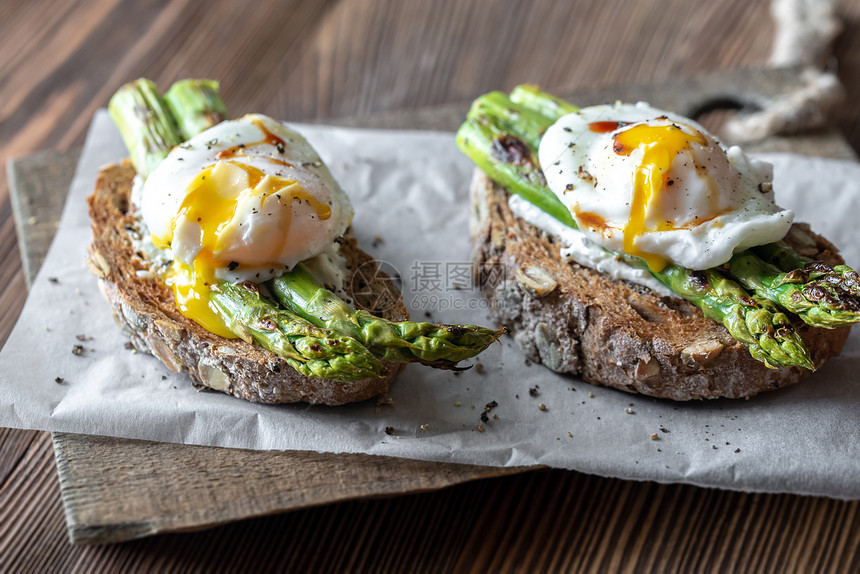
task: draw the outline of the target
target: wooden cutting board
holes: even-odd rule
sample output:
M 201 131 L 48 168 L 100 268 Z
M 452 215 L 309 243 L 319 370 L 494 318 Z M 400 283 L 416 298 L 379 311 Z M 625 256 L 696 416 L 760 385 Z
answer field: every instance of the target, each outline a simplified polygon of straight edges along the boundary
M 426 462 L 358 454 L 336 455 L 305 452 L 255 451 L 180 445 L 62 433 L 52 434 L 69 536 L 73 543 L 97 543 L 116 542 L 163 532 L 201 529 L 241 519 L 353 499 L 405 494 L 432 490 L 472 480 L 527 471 L 537 467 L 497 468 Z M 605 89 L 567 94 L 567 98 L 582 105 L 619 100 L 644 101 L 694 118 L 724 107 L 754 109 L 798 86 L 797 70 L 735 70 L 652 85 Z M 79 153 L 75 150 L 63 153 L 47 151 L 8 162 L 12 201 L 27 280 L 31 281 L 41 265 L 60 216 L 67 189 L 73 176 Z M 331 121 L 326 123 L 357 127 L 455 130 L 465 115 L 469 103 L 429 109 Z M 834 129 L 790 137 L 775 137 L 745 148 L 751 151 L 786 151 L 856 160 L 854 152 Z

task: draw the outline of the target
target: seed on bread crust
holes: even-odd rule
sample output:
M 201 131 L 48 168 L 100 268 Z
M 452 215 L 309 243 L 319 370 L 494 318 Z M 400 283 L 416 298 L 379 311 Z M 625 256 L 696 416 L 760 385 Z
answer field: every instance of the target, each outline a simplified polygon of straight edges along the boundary
M 653 379 L 659 376 L 660 370 L 659 362 L 653 357 L 648 357 L 647 360 L 640 358 L 636 366 L 633 376 L 636 380 L 645 382 Z
M 86 263 L 89 271 L 98 278 L 102 279 L 110 274 L 111 268 L 106 259 L 99 251 L 91 251 L 89 257 L 86 258 Z
M 688 366 L 699 366 L 706 367 L 717 358 L 725 347 L 721 341 L 715 340 L 709 340 L 705 341 L 698 341 L 687 347 L 681 351 L 681 358 Z
M 520 286 L 534 296 L 539 297 L 543 297 L 554 291 L 558 284 L 554 277 L 546 270 L 538 266 L 533 265 L 521 269 L 517 269 L 515 277 Z

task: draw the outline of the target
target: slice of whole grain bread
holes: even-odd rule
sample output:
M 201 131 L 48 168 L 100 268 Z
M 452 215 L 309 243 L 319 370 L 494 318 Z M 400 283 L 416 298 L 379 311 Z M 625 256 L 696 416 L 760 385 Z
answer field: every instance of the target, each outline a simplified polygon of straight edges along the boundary
M 307 377 L 297 372 L 282 359 L 260 347 L 238 339 L 227 339 L 214 335 L 180 313 L 175 305 L 172 293 L 162 282 L 146 277 L 147 264 L 143 254 L 136 251 L 131 237 L 136 231 L 137 221 L 131 214 L 130 194 L 135 171 L 128 163 L 106 166 L 100 170 L 94 192 L 88 199 L 93 232 L 88 261 L 89 268 L 99 279 L 100 288 L 111 305 L 116 323 L 129 337 L 136 350 L 156 355 L 171 371 L 187 373 L 195 385 L 210 388 L 254 402 L 271 403 L 307 402 L 334 405 L 364 400 L 386 392 L 391 382 L 403 370 L 403 365 L 384 362 L 387 371 L 385 377 L 354 382 L 344 382 Z M 348 275 L 345 282 L 347 293 L 354 293 L 352 304 L 392 320 L 408 319 L 408 312 L 400 294 L 367 254 L 362 251 L 352 237 L 344 237 L 340 251 L 347 261 Z
M 587 382 L 651 396 L 679 400 L 727 397 L 746 397 L 792 384 L 812 373 L 802 367 L 770 369 L 751 357 L 745 345 L 734 340 L 722 325 L 708 319 L 693 305 L 675 297 L 662 297 L 646 287 L 623 281 L 614 281 L 598 271 L 563 261 L 557 240 L 517 217 L 508 207 L 508 192 L 491 182 L 482 171 L 476 170 L 471 186 L 470 225 L 479 284 L 496 320 L 508 327 L 526 357 L 557 372 L 579 376 Z M 807 345 L 817 368 L 840 352 L 851 327 L 830 330 L 810 327 L 798 319 L 794 325 Z M 815 235 L 816 244 L 807 255 L 833 265 L 843 262 L 831 243 Z

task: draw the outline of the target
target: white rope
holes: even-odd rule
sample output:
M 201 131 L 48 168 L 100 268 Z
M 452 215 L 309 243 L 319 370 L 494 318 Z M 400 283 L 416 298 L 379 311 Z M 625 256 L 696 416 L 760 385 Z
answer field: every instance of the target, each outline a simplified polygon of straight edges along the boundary
M 769 63 L 775 67 L 803 66 L 802 78 L 803 85 L 797 90 L 773 100 L 762 111 L 734 117 L 726 123 L 724 130 L 727 137 L 735 141 L 754 141 L 779 133 L 796 133 L 826 125 L 828 112 L 842 100 L 843 89 L 835 73 L 826 69 L 832 58 L 832 43 L 841 30 L 841 23 L 837 16 L 835 0 L 772 0 L 771 13 L 775 23 L 775 35 Z

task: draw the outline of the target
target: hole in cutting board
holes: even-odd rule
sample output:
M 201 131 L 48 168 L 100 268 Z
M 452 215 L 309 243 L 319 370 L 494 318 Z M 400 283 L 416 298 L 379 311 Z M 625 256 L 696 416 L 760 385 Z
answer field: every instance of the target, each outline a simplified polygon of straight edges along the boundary
M 738 99 L 730 97 L 722 97 L 709 100 L 699 106 L 691 116 L 709 131 L 721 139 L 725 139 L 723 131 L 723 127 L 728 121 L 739 113 L 750 113 L 762 110 L 761 106 L 751 102 L 744 102 Z

